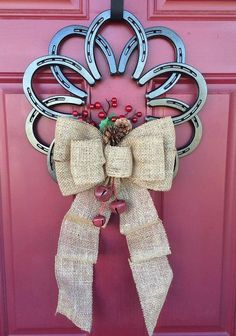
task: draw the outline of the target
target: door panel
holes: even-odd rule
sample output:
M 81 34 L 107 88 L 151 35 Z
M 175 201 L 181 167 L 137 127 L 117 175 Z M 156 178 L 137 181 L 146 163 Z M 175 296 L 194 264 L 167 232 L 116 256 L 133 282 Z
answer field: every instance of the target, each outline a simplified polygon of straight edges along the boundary
M 235 209 L 236 193 L 235 189 L 236 163 L 236 67 L 235 63 L 236 43 L 236 5 L 234 1 L 204 1 L 150 0 L 133 2 L 126 0 L 125 7 L 139 17 L 145 27 L 160 25 L 172 28 L 184 39 L 187 53 L 187 63 L 199 69 L 207 80 L 209 94 L 206 104 L 200 114 L 203 125 L 203 137 L 200 146 L 190 155 L 180 160 L 180 167 L 171 191 L 164 193 L 151 193 L 160 215 L 163 219 L 172 252 L 169 260 L 174 272 L 174 277 L 154 335 L 235 335 L 236 254 Z M 0 128 L 1 220 L 0 224 L 1 262 L 0 322 L 2 335 L 19 334 L 37 335 L 42 334 L 84 334 L 63 316 L 55 315 L 57 296 L 57 288 L 54 276 L 54 259 L 61 222 L 73 199 L 61 196 L 57 185 L 48 175 L 45 157 L 33 149 L 26 139 L 24 128 L 25 120 L 31 108 L 23 94 L 22 85 L 22 76 L 27 65 L 36 58 L 46 54 L 50 39 L 60 28 L 72 24 L 88 25 L 95 15 L 111 6 L 109 1 L 0 1 L 0 12 Z M 129 256 L 125 239 L 120 235 L 118 219 L 112 216 L 109 226 L 101 232 L 98 263 L 95 267 L 93 336 L 147 336 L 136 291 L 127 260 Z M 125 76 L 110 78 L 104 58 L 97 52 L 97 61 L 104 79 L 90 91 L 91 99 L 95 101 L 117 96 L 122 106 L 130 103 L 146 114 L 166 115 L 171 112 L 167 109 L 146 109 L 144 97 L 147 87 L 139 88 L 130 78 L 135 65 L 135 56 L 131 59 Z M 102 33 L 111 44 L 118 59 L 123 46 L 132 33 L 125 25 L 113 24 L 104 28 Z M 150 54 L 146 69 L 162 62 L 173 60 L 174 54 L 168 42 L 159 40 L 150 41 Z M 35 77 L 35 90 L 43 97 L 65 92 L 56 84 L 48 69 Z M 193 101 L 197 91 L 190 79 L 184 78 L 167 95 L 187 102 Z M 72 39 L 63 46 L 62 53 L 71 56 L 85 64 L 82 39 Z M 51 142 L 56 122 L 43 117 L 38 124 L 38 132 L 46 142 Z M 182 145 L 192 136 L 190 123 L 176 127 L 177 144 Z M 72 81 L 85 85 L 74 73 L 68 73 Z M 163 79 L 159 79 L 149 85 L 159 85 Z

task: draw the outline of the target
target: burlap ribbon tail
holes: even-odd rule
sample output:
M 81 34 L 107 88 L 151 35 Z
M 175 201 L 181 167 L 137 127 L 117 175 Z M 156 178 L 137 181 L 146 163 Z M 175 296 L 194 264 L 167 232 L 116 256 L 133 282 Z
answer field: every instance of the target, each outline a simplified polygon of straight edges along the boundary
M 94 198 L 94 186 L 104 183 L 107 177 L 115 178 L 120 200 L 124 199 L 128 206 L 128 210 L 120 215 L 120 232 L 126 236 L 130 257 L 129 263 L 137 290 L 148 334 L 152 335 L 172 280 L 173 275 L 166 255 L 171 254 L 165 230 L 147 189 L 158 190 L 169 190 L 173 179 L 173 171 L 176 152 L 174 127 L 170 116 L 162 119 L 149 122 L 137 128 L 124 138 L 118 147 L 104 146 L 101 137 L 101 133 L 94 127 L 88 124 L 65 118 L 58 118 L 56 128 L 54 157 L 58 182 L 63 195 L 77 195 L 65 217 L 62 224 L 55 263 L 56 276 L 59 292 L 57 312 L 65 315 L 77 326 L 90 333 L 92 325 L 92 305 L 93 265 L 97 262 L 100 229 L 93 225 L 92 220 L 98 212 L 102 204 Z M 110 215 L 109 205 L 104 211 L 108 222 Z

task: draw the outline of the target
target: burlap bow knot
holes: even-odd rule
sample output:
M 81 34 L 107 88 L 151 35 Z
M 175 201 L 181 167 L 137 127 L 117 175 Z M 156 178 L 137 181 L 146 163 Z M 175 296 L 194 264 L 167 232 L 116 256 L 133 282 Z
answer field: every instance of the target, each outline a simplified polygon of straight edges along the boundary
M 56 127 L 54 157 L 57 177 L 60 189 L 63 195 L 77 195 L 63 221 L 58 246 L 55 267 L 59 293 L 57 311 L 65 315 L 83 330 L 90 332 L 92 324 L 92 294 L 93 264 L 97 262 L 99 234 L 100 229 L 94 226 L 92 222 L 93 217 L 97 214 L 101 205 L 94 196 L 94 187 L 103 183 L 106 177 L 113 177 L 117 183 L 119 196 L 127 202 L 129 209 L 120 216 L 120 232 L 126 236 L 130 257 L 129 262 L 139 297 L 148 333 L 152 335 L 160 312 L 165 300 L 173 275 L 166 256 L 171 253 L 164 228 L 147 189 L 158 190 L 169 190 L 172 184 L 174 164 L 176 154 L 174 125 L 170 117 L 149 122 L 135 129 L 122 140 L 119 146 L 103 146 L 101 133 L 94 127 L 89 124 L 66 118 L 58 118 Z M 108 222 L 111 213 L 107 207 L 105 214 Z

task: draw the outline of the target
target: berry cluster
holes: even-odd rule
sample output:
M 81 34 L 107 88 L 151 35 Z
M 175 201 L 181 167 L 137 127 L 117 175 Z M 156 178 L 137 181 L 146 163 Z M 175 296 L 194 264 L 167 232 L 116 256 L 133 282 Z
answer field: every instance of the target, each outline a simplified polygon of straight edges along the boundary
M 109 108 L 105 109 L 101 102 L 97 102 L 89 104 L 87 109 L 85 109 L 80 112 L 76 111 L 78 110 L 73 110 L 72 115 L 76 118 L 81 121 L 85 121 L 89 123 L 94 126 L 97 126 L 96 122 L 94 121 L 94 117 L 101 119 L 99 120 L 103 120 L 106 119 L 109 115 L 112 117 L 109 117 L 112 122 L 115 122 L 117 119 L 122 118 L 126 118 L 130 120 L 133 124 L 137 123 L 139 118 L 143 117 L 143 113 L 139 111 L 138 112 L 134 109 L 132 105 L 126 105 L 122 114 L 118 115 L 112 111 L 112 113 L 110 113 L 111 108 L 112 110 L 118 107 L 118 100 L 115 96 L 110 100 L 106 100 L 108 107 Z

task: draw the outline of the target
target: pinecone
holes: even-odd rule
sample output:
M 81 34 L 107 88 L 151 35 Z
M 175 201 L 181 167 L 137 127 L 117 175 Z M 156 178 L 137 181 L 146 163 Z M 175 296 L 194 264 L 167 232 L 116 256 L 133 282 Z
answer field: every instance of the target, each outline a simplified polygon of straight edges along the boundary
M 105 127 L 105 128 L 103 132 L 103 140 L 105 144 L 106 144 L 110 143 L 112 135 L 113 130 L 113 126 L 109 126 Z
M 103 133 L 103 139 L 105 144 L 111 143 L 110 144 L 111 146 L 115 146 L 116 145 L 130 132 L 132 128 L 132 124 L 131 123 L 128 119 L 124 118 L 120 118 L 115 121 L 114 125 L 106 127 Z
M 126 135 L 130 132 L 132 128 L 132 124 L 131 124 L 130 120 L 129 120 L 126 118 L 120 118 L 115 121 L 114 126 L 120 129 L 120 131 L 124 133 L 124 135 Z

